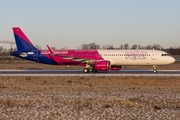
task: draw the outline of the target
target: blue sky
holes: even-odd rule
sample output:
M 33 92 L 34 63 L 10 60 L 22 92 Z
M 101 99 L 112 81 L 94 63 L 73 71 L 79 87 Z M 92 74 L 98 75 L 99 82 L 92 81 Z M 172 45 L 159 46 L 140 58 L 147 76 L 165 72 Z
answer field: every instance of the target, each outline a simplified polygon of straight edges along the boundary
M 43 48 L 46 48 L 46 44 L 59 48 L 65 47 L 72 48 L 78 48 L 81 44 L 86 43 L 90 43 L 94 42 L 101 45 L 107 44 L 111 44 L 118 48 L 122 44 L 127 43 L 131 45 L 136 44 L 144 45 L 153 44 L 159 44 L 165 48 L 173 46 L 174 47 L 180 46 L 180 0 L 0 0 L 0 40 L 9 40 L 14 41 L 14 39 L 11 28 L 14 26 L 19 26 L 26 34 L 33 43 L 35 45 L 39 45 Z

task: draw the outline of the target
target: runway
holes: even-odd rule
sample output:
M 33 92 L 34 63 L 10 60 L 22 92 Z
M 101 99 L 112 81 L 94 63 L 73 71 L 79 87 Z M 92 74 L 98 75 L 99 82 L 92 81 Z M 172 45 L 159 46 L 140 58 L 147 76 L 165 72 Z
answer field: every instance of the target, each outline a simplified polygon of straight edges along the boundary
M 0 70 L 0 76 L 180 76 L 180 70 L 158 70 L 158 72 L 154 74 L 152 70 L 125 70 L 115 71 L 101 72 L 93 73 L 91 72 L 87 73 L 83 73 L 83 71 L 81 70 Z

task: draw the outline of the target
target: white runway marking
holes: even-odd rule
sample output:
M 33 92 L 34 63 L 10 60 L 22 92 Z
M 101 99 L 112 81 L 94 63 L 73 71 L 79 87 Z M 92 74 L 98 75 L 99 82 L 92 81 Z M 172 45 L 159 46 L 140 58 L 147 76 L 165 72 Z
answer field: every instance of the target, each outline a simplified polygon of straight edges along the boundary
M 80 72 L 78 71 L 83 72 L 82 70 L 35 70 L 37 69 L 31 70 L 6 70 L 8 69 L 2 70 L 1 68 L 0 72 L 5 71 L 17 71 L 24 72 L 22 71 L 33 72 L 50 72 L 48 71 L 55 72 L 60 72 L 64 71 L 71 72 Z M 110 72 L 112 71 L 117 72 L 128 72 L 132 71 L 137 72 L 143 72 L 141 71 L 147 72 L 154 71 L 152 70 L 120 70 L 114 71 L 116 70 L 111 70 Z M 180 72 L 180 70 L 157 70 L 160 72 L 166 72 L 164 71 L 169 72 L 175 72 L 173 71 L 177 72 Z
M 0 70 L 0 76 L 180 76 L 180 70 L 158 70 L 158 73 L 153 73 L 152 70 L 129 70 L 111 71 L 107 72 L 89 73 L 83 73 L 82 70 Z
M 168 75 L 160 74 L 1 74 L 1 76 L 180 76 L 180 74 L 166 74 Z

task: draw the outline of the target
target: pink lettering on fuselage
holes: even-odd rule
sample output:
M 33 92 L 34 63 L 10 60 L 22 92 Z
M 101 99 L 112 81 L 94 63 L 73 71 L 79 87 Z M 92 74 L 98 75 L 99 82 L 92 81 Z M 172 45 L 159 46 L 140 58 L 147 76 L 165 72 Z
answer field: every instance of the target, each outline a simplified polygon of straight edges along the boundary
M 146 59 L 146 56 L 147 52 L 143 51 L 126 51 L 125 54 L 125 58 L 127 59 L 131 59 L 135 60 L 140 59 Z
M 54 53 L 56 54 L 68 54 L 68 51 L 58 51 L 56 52 Z

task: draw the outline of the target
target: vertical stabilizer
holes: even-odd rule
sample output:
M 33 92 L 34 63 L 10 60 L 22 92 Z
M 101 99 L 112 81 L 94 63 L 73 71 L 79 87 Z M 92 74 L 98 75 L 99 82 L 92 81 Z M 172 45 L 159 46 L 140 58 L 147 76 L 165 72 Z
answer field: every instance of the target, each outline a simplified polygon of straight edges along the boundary
M 35 48 L 33 44 L 31 42 L 19 27 L 13 27 L 13 31 L 16 43 L 17 49 L 18 51 L 29 50 L 38 49 L 36 48 Z

